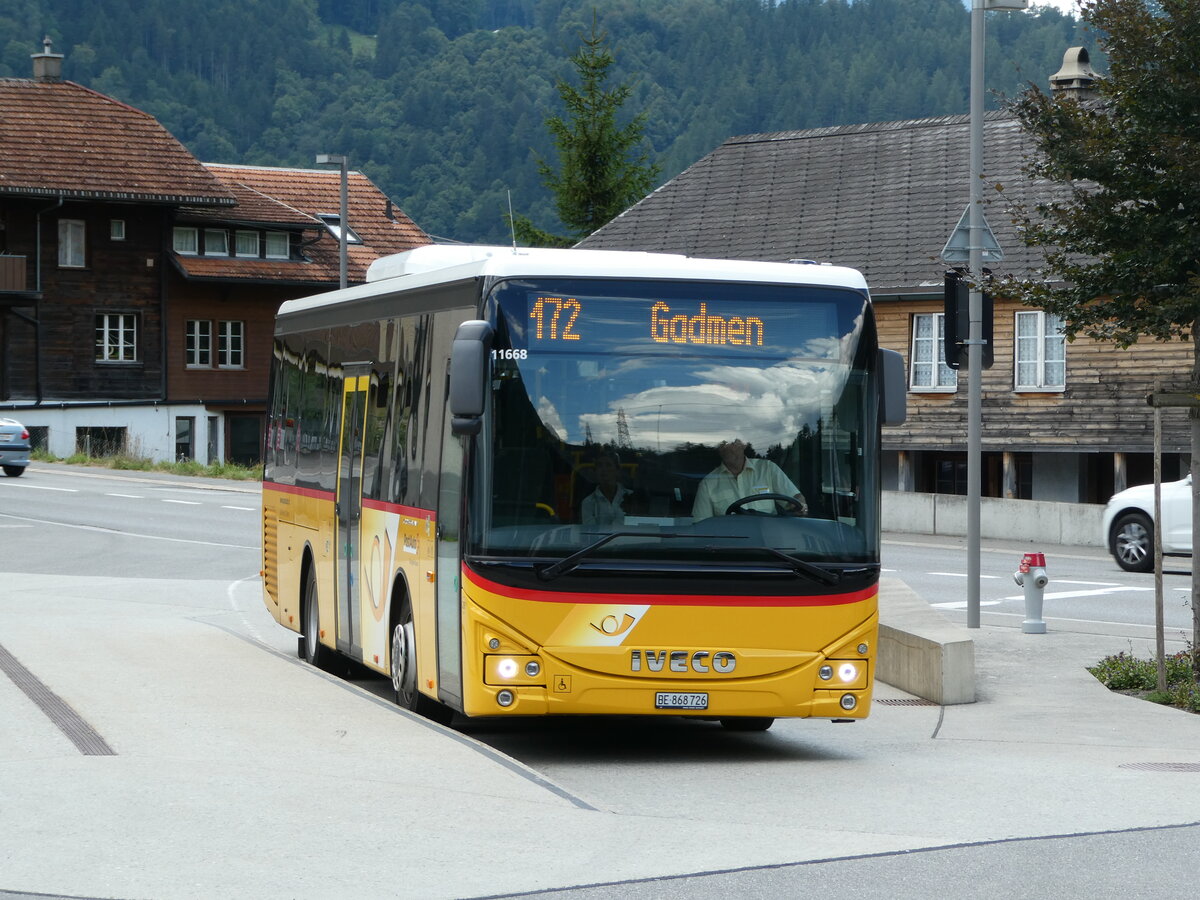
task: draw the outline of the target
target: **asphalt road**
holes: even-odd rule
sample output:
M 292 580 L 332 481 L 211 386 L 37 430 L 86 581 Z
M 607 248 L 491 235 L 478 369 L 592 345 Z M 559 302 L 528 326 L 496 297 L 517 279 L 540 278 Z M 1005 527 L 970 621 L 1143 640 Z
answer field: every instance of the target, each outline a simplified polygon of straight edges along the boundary
M 1059 631 L 1020 645 L 1011 670 L 989 658 L 983 702 L 966 707 L 881 707 L 860 724 L 782 720 L 766 735 L 733 735 L 710 723 L 679 720 L 459 721 L 452 732 L 425 725 L 391 706 L 381 679 L 330 677 L 294 660 L 295 637 L 267 617 L 258 588 L 258 486 L 62 467 L 36 467 L 23 477 L 0 482 L 0 641 L 112 744 L 113 758 L 81 758 L 0 675 L 0 854 L 0 896 L 149 897 L 480 897 L 484 896 L 681 897 L 716 891 L 749 898 L 839 894 L 863 897 L 1158 897 L 1191 890 L 1200 824 L 1200 772 L 1136 777 L 1120 767 L 1146 759 L 1196 759 L 1193 723 L 1167 711 L 1093 691 L 1084 678 L 1046 673 L 1056 691 L 1095 699 L 1099 712 L 1056 722 L 1038 710 L 1054 698 L 1005 698 L 1004 687 L 1043 646 L 1060 655 L 1145 637 L 1143 577 L 1120 573 L 1098 548 L 1046 548 L 1053 586 L 1075 595 L 1047 600 L 1047 613 L 1077 619 L 1106 641 Z M 963 550 L 955 540 L 888 535 L 884 564 L 953 617 L 963 595 Z M 1011 578 L 1021 546 L 985 541 L 985 615 L 1010 626 L 1021 615 Z M 1131 718 L 1115 729 L 1112 711 Z M 1188 579 L 1171 575 L 1172 592 Z

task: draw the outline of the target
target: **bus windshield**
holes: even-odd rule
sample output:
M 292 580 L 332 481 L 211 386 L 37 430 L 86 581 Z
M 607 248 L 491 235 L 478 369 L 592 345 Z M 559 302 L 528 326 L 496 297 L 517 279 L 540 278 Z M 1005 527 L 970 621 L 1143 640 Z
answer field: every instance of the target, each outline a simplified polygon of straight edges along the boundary
M 489 294 L 484 315 L 494 324 L 490 404 L 469 470 L 467 558 L 543 562 L 552 573 L 580 566 L 801 567 L 797 571 L 878 562 L 876 334 L 867 295 L 851 289 L 793 285 L 600 279 L 503 280 Z

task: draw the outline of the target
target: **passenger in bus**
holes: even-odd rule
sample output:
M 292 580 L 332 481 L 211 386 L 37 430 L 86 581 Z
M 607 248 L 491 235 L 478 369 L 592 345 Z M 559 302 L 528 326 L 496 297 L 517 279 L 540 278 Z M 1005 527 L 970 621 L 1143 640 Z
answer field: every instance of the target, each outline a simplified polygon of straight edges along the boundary
M 765 493 L 774 493 L 795 498 L 799 506 L 786 505 L 784 512 L 798 511 L 800 515 L 807 515 L 808 507 L 803 494 L 777 465 L 766 459 L 747 457 L 747 444 L 740 439 L 722 441 L 717 448 L 722 463 L 705 476 L 701 482 L 693 506 L 692 518 L 699 519 L 725 514 L 730 504 L 744 497 Z M 766 513 L 775 513 L 775 501 L 765 500 L 743 504 L 741 508 Z
M 594 525 L 618 525 L 624 523 L 626 512 L 623 505 L 632 492 L 619 482 L 620 466 L 617 456 L 613 452 L 603 451 L 594 458 L 593 470 L 597 485 L 596 489 L 582 501 L 581 516 L 583 524 Z

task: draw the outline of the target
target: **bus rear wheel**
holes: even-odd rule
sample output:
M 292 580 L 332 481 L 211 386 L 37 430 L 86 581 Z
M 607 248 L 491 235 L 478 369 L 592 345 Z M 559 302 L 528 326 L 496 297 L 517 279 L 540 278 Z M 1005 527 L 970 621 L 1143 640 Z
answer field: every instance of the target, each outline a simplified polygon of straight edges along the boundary
M 390 653 L 390 670 L 396 703 L 403 708 L 443 725 L 448 724 L 453 714 L 452 710 L 422 694 L 417 686 L 417 665 L 415 631 L 411 606 L 408 601 L 404 599 L 399 619 L 393 626 Z
M 719 719 L 721 724 L 726 730 L 742 732 L 755 732 L 768 730 L 775 721 L 773 717 L 728 717 Z

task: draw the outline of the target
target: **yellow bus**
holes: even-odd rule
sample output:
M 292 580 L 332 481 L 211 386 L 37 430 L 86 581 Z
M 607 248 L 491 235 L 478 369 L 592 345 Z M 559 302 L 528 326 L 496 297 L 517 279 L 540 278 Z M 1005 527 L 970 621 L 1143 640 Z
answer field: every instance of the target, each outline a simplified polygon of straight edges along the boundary
M 590 714 L 698 716 L 741 730 L 767 729 L 776 717 L 864 718 L 869 711 L 877 640 L 880 519 L 880 425 L 904 420 L 904 377 L 899 355 L 878 348 L 868 286 L 857 271 L 824 265 L 710 260 L 662 254 L 437 245 L 377 260 L 363 285 L 284 303 L 276 320 L 263 486 L 264 602 L 278 622 L 299 633 L 299 655 L 322 668 L 347 658 L 391 677 L 398 703 L 429 718 Z

